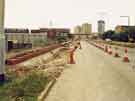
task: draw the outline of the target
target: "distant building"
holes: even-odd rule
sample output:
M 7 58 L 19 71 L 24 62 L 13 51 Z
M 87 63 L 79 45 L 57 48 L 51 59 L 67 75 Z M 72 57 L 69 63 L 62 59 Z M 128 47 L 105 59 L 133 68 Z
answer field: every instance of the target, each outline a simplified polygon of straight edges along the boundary
M 29 29 L 21 28 L 5 28 L 4 31 L 6 33 L 29 33 Z
M 15 48 L 25 48 L 34 46 L 38 45 L 36 46 L 40 45 L 44 45 L 45 42 L 48 42 L 48 38 L 49 39 L 54 42 L 57 37 L 64 37 L 65 39 L 68 38 L 69 32 L 70 34 L 70 29 L 66 28 L 47 28 L 33 29 L 29 29 L 25 28 L 27 29 L 19 28 L 5 28 L 4 33 L 5 31 L 6 45 L 7 50 L 9 50 Z
M 6 40 L 8 41 L 12 41 L 14 43 L 25 43 L 29 41 L 28 37 L 27 37 L 29 34 L 29 29 L 17 28 L 5 28 L 5 32 Z
M 81 26 L 77 25 L 79 26 L 75 26 L 74 31 L 74 33 L 78 33 L 77 34 L 81 33 Z
M 40 30 L 38 29 L 31 29 L 31 33 L 33 34 L 34 33 L 40 33 Z
M 126 32 L 129 31 L 127 32 L 131 31 L 135 31 L 135 26 L 127 26 L 123 25 L 119 25 L 115 27 L 115 32 L 117 33 Z
M 55 36 L 68 36 L 69 32 L 70 34 L 70 29 L 66 28 L 44 28 L 36 29 L 32 29 L 28 30 L 30 29 L 16 28 L 5 28 L 5 32 L 6 40 L 8 41 L 12 41 L 14 43 L 22 43 L 20 44 L 25 43 L 32 43 L 34 40 L 39 39 L 43 39 L 43 40 L 48 38 L 53 39 L 57 37 Z
M 91 34 L 92 32 L 92 25 L 87 23 L 83 23 L 85 24 L 82 24 L 81 31 L 81 33 L 86 34 Z
M 7 51 L 12 49 L 15 48 L 27 48 L 27 47 L 31 48 L 32 47 L 31 44 L 29 34 L 30 36 L 29 31 L 29 29 L 25 28 L 27 29 L 23 28 L 5 28 L 4 30 L 5 34 L 6 44 L 6 49 Z
M 57 36 L 61 34 L 63 36 L 65 36 L 70 33 L 70 29 L 66 28 L 40 28 L 40 32 L 46 32 L 49 39 L 50 38 L 55 38 Z
M 98 23 L 98 32 L 99 34 L 103 34 L 105 31 L 105 21 L 101 20 L 99 20 Z

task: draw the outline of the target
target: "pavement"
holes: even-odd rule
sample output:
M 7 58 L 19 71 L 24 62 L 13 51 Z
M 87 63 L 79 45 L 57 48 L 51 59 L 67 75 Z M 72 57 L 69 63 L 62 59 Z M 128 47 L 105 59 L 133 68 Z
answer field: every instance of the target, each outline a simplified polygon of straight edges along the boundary
M 47 101 L 135 101 L 135 70 L 132 68 L 130 63 L 125 63 L 121 61 L 121 58 L 115 58 L 100 50 L 84 41 L 81 42 L 82 46 L 81 50 L 78 49 L 75 54 L 76 64 L 70 65 L 67 66 L 67 67 L 62 74 L 58 79 L 56 83 L 49 93 L 48 97 L 44 100 Z

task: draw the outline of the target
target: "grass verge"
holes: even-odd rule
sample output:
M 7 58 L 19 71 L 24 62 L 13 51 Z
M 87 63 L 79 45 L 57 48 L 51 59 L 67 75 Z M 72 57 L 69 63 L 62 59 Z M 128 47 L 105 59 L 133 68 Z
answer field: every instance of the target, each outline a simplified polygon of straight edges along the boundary
M 33 71 L 28 74 L 24 76 L 18 78 L 14 73 L 7 73 L 7 80 L 4 84 L 0 86 L 0 101 L 37 101 L 37 98 L 39 95 L 43 90 L 46 84 L 47 85 L 49 81 L 49 80 L 45 74 L 41 72 Z

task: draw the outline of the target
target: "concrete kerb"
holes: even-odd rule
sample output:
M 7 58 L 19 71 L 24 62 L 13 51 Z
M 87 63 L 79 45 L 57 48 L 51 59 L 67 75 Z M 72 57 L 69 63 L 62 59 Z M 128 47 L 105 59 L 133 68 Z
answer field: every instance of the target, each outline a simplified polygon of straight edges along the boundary
M 56 77 L 58 78 L 55 78 L 48 83 L 46 87 L 45 85 L 45 88 L 40 94 L 37 99 L 37 101 L 45 101 L 45 99 L 48 95 L 54 85 L 57 81 L 57 79 L 60 77 Z M 59 76 L 63 73 L 61 72 Z M 62 49 L 61 47 L 59 50 Z M 57 49 L 57 51 L 58 51 L 58 50 Z M 56 51 L 55 50 L 55 52 L 56 52 Z
M 50 81 L 47 85 L 46 87 L 45 85 L 45 88 L 40 94 L 37 99 L 37 101 L 45 101 L 45 99 L 48 95 L 51 90 L 56 82 L 58 81 L 56 80 L 60 77 L 55 78 L 54 76 L 54 79 Z M 61 72 L 59 76 L 63 73 Z
M 45 88 L 38 97 L 37 100 L 38 101 L 45 101 L 45 99 L 49 93 L 53 86 L 56 82 L 58 80 L 54 79 L 53 80 L 49 82 Z

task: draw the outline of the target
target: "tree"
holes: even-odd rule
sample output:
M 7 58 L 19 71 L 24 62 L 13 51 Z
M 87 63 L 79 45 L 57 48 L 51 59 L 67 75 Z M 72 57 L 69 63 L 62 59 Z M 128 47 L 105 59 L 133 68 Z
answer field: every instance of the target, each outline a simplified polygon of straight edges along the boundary
M 114 41 L 119 41 L 128 42 L 129 38 L 127 37 L 129 36 L 128 31 L 126 31 L 119 33 L 117 33 L 113 32 L 115 31 L 110 30 L 106 31 L 102 36 L 102 39 L 110 39 Z
M 128 37 L 128 33 L 124 32 L 119 34 L 120 36 L 120 41 L 127 42 L 128 42 L 129 38 Z
M 129 38 L 133 41 L 135 41 L 135 26 L 130 26 L 132 27 L 128 28 L 127 33 L 129 34 Z
M 103 38 L 101 39 L 108 39 L 106 38 L 111 39 L 112 35 L 116 34 L 115 33 L 113 30 L 109 30 L 105 32 L 104 33 L 101 37 Z

